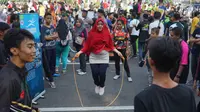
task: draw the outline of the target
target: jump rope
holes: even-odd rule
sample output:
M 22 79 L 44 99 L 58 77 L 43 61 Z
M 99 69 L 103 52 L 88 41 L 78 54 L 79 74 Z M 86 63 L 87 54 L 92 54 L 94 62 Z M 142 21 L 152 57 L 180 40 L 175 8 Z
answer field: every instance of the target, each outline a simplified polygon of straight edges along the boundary
M 78 97 L 82 108 L 83 107 L 84 107 L 83 101 L 78 87 L 76 75 L 75 66 L 74 62 L 76 58 L 77 57 L 73 57 L 72 59 L 73 65 L 74 79 L 76 90 Z M 113 103 L 114 105 L 114 103 L 117 99 L 121 93 L 124 83 L 124 75 L 125 71 L 124 70 L 124 66 L 123 69 L 122 75 L 120 88 L 118 93 L 115 97 L 109 104 L 105 105 L 107 107 L 111 106 Z M 120 57 L 122 58 L 123 65 L 125 62 L 125 58 L 124 57 Z

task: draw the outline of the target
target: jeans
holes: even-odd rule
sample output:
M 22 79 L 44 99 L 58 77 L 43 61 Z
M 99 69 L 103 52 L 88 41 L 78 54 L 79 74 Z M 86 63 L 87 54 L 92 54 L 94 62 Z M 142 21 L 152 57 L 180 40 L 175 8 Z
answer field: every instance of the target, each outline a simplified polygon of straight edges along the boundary
M 63 64 L 62 67 L 65 71 L 67 67 L 67 61 L 70 49 L 69 45 L 64 47 L 59 44 L 61 43 L 57 43 L 56 46 L 56 67 L 59 67 L 60 63 L 60 57 L 61 59 Z
M 145 60 L 144 59 L 144 54 L 145 50 L 144 52 L 145 42 L 140 42 L 138 43 L 139 57 L 139 61 Z
M 86 72 L 86 56 L 83 52 L 79 57 L 80 65 L 80 69 L 83 71 L 81 72 Z M 77 51 L 79 51 L 83 48 L 81 46 L 76 46 Z
M 93 78 L 94 82 L 95 85 L 100 87 L 104 87 L 105 85 L 106 76 L 106 72 L 108 67 L 108 64 L 90 64 Z
M 124 68 L 126 72 L 128 77 L 130 77 L 130 70 L 128 65 L 126 53 L 126 49 L 118 49 L 122 54 L 124 56 L 125 60 L 124 64 Z M 120 75 L 120 61 L 121 57 L 117 56 L 119 55 L 114 52 L 115 63 L 116 75 Z M 123 61 L 123 60 L 122 59 L 122 61 Z
M 130 37 L 133 50 L 133 55 L 136 55 L 137 53 L 136 40 L 137 42 L 138 36 L 132 35 Z
M 55 74 L 55 70 L 56 56 L 56 49 L 45 49 L 44 47 L 42 55 L 43 60 L 42 58 L 43 64 L 43 65 L 46 77 L 48 77 L 49 81 L 52 82 L 53 82 L 53 74 Z

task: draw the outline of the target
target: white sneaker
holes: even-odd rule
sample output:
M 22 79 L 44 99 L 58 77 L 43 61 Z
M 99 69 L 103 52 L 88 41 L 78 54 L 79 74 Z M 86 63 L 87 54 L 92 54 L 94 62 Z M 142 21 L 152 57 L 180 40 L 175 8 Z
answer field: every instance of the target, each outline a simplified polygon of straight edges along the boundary
M 58 75 L 59 71 L 59 69 L 60 68 L 56 67 L 55 71 Z
M 79 69 L 75 71 L 79 72 L 77 73 L 79 73 L 83 70 Z
M 70 63 L 71 63 L 71 61 L 67 59 L 67 62 Z
M 85 75 L 87 73 L 85 72 L 80 72 L 77 74 L 81 75 Z
M 112 78 L 115 80 L 119 79 L 120 77 L 120 75 L 116 75 Z
M 99 94 L 100 88 L 101 87 L 97 86 L 95 88 L 95 93 L 98 94 Z
M 128 81 L 131 82 L 132 82 L 132 78 L 130 77 L 128 77 Z
M 56 88 L 56 86 L 54 82 L 49 82 L 49 84 L 51 87 L 52 88 Z
M 102 96 L 103 95 L 105 91 L 105 87 L 100 87 L 99 91 L 99 95 Z

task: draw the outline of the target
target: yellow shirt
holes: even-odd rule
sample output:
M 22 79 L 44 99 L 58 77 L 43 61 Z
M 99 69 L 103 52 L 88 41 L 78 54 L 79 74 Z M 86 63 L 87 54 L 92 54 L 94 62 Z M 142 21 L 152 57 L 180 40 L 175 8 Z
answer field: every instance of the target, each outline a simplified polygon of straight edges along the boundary
M 194 34 L 193 33 L 196 28 L 196 26 L 199 22 L 199 18 L 198 17 L 194 17 L 192 21 L 191 28 L 191 30 L 190 34 Z

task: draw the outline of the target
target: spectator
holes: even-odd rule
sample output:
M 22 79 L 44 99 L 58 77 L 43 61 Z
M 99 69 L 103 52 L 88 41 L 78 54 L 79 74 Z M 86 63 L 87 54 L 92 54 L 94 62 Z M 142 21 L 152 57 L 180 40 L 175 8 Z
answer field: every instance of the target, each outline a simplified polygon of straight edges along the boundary
M 137 95 L 134 100 L 134 106 L 135 104 L 134 112 L 186 112 L 196 112 L 196 106 L 193 91 L 188 87 L 184 85 L 180 85 L 173 81 L 170 77 L 170 72 L 173 67 L 174 67 L 181 56 L 181 49 L 180 45 L 178 41 L 175 41 L 167 37 L 158 37 L 160 38 L 152 39 L 148 45 L 149 53 L 148 61 L 150 65 L 154 75 L 153 80 L 153 84 Z

